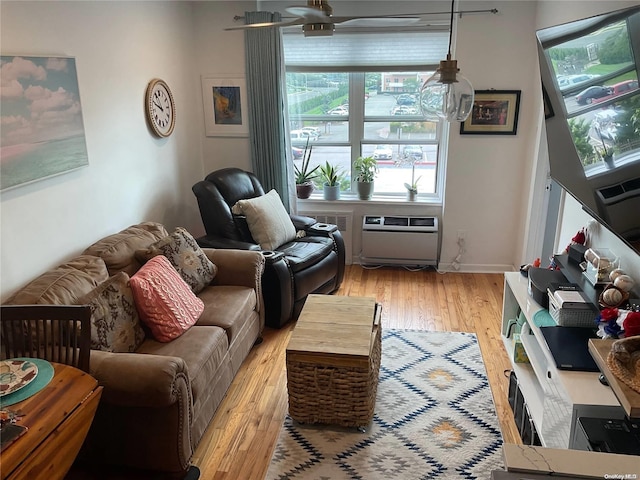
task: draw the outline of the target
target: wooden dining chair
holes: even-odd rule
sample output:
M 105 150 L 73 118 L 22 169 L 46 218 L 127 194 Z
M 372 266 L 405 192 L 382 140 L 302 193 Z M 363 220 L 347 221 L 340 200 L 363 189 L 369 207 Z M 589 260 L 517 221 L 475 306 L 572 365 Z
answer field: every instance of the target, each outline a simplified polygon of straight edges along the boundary
M 89 365 L 91 334 L 91 308 L 86 305 L 1 305 L 0 310 L 0 355 L 2 359 L 22 357 L 39 358 L 54 362 L 70 365 L 89 373 Z

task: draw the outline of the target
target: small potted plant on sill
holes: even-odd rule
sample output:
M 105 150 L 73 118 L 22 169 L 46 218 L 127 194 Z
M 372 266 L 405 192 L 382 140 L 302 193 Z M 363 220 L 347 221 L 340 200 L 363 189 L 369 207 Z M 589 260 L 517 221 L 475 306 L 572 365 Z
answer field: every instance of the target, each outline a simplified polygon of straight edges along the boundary
M 302 163 L 299 169 L 294 163 L 294 168 L 296 187 L 297 197 L 301 199 L 305 199 L 309 198 L 314 189 L 313 181 L 318 175 L 317 171 L 320 166 L 318 165 L 311 169 L 309 166 L 312 150 L 312 146 L 309 146 L 309 141 L 308 138 L 302 158 Z
M 374 179 L 378 172 L 378 167 L 377 162 L 374 158 L 369 156 L 370 157 L 358 157 L 354 165 L 356 175 L 355 179 L 357 183 L 357 189 L 360 200 L 368 200 L 371 198 L 374 188 Z
M 415 178 L 415 163 L 412 166 L 412 171 L 411 184 L 405 182 L 404 185 L 407 190 L 408 194 L 408 200 L 415 201 L 417 197 L 418 193 L 417 185 L 421 177 Z
M 341 173 L 338 168 L 332 165 L 327 161 L 324 166 L 320 166 L 320 175 L 323 181 L 323 191 L 325 200 L 336 200 L 340 198 L 340 189 Z

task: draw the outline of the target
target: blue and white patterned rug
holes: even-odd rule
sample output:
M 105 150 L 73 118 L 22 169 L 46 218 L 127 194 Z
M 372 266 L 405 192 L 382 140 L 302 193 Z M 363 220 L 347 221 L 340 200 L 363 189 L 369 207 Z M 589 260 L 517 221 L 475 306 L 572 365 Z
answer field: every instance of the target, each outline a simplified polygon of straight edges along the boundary
M 340 427 L 302 425 L 286 417 L 265 479 L 337 480 L 346 479 L 370 480 L 383 479 L 407 480 L 420 479 L 490 479 L 490 471 L 503 468 L 501 453 L 502 438 L 476 335 L 471 333 L 394 330 L 383 330 L 381 367 L 374 419 L 365 433 Z

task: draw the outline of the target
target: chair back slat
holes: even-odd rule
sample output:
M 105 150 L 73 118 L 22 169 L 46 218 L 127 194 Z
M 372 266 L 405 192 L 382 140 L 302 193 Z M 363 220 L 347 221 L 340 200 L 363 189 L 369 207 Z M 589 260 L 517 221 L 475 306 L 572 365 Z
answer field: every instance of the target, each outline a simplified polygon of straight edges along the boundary
M 0 341 L 1 345 L 0 354 L 3 359 L 20 357 L 35 358 L 40 358 L 50 361 L 74 366 L 88 373 L 89 367 L 91 328 L 91 308 L 85 305 L 4 305 L 0 307 Z

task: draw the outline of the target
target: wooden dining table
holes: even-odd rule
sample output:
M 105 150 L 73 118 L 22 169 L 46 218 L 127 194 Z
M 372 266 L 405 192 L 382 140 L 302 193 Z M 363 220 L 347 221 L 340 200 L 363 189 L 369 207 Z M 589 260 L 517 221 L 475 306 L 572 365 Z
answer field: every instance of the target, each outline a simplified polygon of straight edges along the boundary
M 19 413 L 17 424 L 28 428 L 27 432 L 5 448 L 0 454 L 0 471 L 2 479 L 47 480 L 63 479 L 74 461 L 84 441 L 94 417 L 102 392 L 97 380 L 82 370 L 66 365 L 52 362 L 54 373 L 53 377 L 47 385 L 32 396 L 6 408 Z

